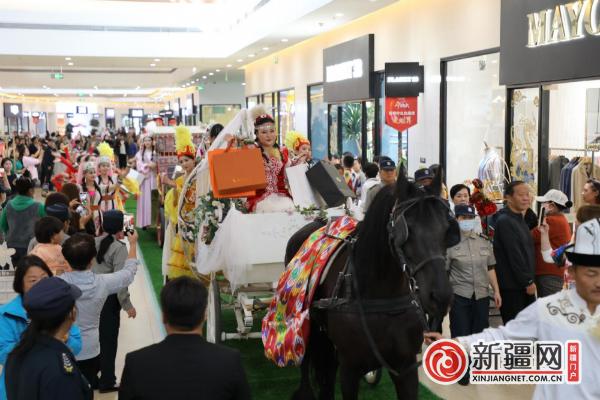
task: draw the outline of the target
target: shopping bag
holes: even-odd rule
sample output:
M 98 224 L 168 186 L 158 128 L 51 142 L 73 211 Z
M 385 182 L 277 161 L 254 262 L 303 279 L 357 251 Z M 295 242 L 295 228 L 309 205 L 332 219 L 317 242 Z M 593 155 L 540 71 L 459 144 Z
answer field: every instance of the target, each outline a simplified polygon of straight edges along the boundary
M 354 192 L 350 189 L 343 178 L 334 166 L 324 161 L 320 161 L 309 169 L 306 174 L 308 180 L 317 193 L 319 193 L 329 207 L 337 207 L 345 203 L 347 198 L 349 197 L 354 199 L 356 196 Z
M 237 149 L 229 148 L 213 150 L 208 152 L 208 159 L 210 171 L 211 185 L 214 194 L 216 198 L 250 197 L 255 194 L 255 191 L 266 188 L 267 184 L 265 172 L 261 150 L 257 148 L 249 148 Z
M 290 190 L 294 204 L 302 208 L 307 208 L 313 206 L 319 206 L 321 205 L 316 196 L 314 191 L 309 182 L 306 176 L 306 172 L 308 171 L 308 164 L 304 163 L 292 167 L 286 168 L 286 174 Z

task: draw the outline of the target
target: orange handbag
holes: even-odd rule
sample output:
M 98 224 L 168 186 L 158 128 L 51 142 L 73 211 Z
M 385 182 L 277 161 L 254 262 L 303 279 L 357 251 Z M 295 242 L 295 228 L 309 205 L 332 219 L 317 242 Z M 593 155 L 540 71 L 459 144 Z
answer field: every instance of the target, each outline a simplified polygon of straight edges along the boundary
M 255 148 L 229 148 L 227 149 L 219 149 L 208 152 L 208 160 L 210 169 L 211 187 L 215 198 L 227 198 L 250 197 L 255 195 L 255 191 L 266 188 L 267 184 L 261 149 Z

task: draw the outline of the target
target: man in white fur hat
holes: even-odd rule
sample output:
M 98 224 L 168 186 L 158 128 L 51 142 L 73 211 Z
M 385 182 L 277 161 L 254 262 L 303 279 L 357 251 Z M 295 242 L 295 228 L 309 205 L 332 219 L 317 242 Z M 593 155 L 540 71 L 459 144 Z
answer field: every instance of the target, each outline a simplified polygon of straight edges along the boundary
M 569 270 L 575 282 L 575 287 L 546 297 L 541 298 L 520 312 L 516 318 L 505 325 L 497 328 L 489 328 L 478 334 L 456 338 L 467 350 L 478 341 L 489 342 L 505 340 L 557 341 L 562 343 L 575 340 L 581 343 L 579 354 L 581 358 L 580 383 L 574 384 L 538 384 L 533 398 L 538 400 L 565 399 L 600 399 L 600 220 L 596 219 L 580 225 L 576 233 L 575 244 L 565 252 L 572 265 Z M 429 332 L 425 334 L 427 344 L 443 337 L 436 332 Z

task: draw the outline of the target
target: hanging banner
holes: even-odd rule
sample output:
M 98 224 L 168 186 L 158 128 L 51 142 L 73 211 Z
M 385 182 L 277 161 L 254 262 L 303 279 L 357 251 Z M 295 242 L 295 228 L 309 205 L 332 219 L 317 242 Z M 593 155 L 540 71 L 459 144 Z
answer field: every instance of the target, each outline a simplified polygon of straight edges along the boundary
M 417 124 L 417 117 L 418 97 L 386 97 L 385 104 L 385 108 L 386 124 L 399 131 L 403 131 Z

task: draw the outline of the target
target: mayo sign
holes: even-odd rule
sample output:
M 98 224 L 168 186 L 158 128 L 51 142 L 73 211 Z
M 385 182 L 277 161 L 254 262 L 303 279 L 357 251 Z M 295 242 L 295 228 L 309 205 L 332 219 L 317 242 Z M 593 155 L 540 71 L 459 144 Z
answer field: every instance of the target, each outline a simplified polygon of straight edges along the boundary
M 558 5 L 552 8 L 539 11 L 527 15 L 528 25 L 528 47 L 534 47 L 579 39 L 587 35 L 600 35 L 600 17 L 599 12 L 600 0 L 580 0 L 564 4 Z
M 373 71 L 373 51 L 374 35 L 370 34 L 323 50 L 323 66 L 324 100 L 329 103 L 362 100 L 372 98 L 371 75 Z
M 500 80 L 501 84 L 510 86 L 548 83 L 552 82 L 596 78 L 600 77 L 600 0 L 501 0 Z

